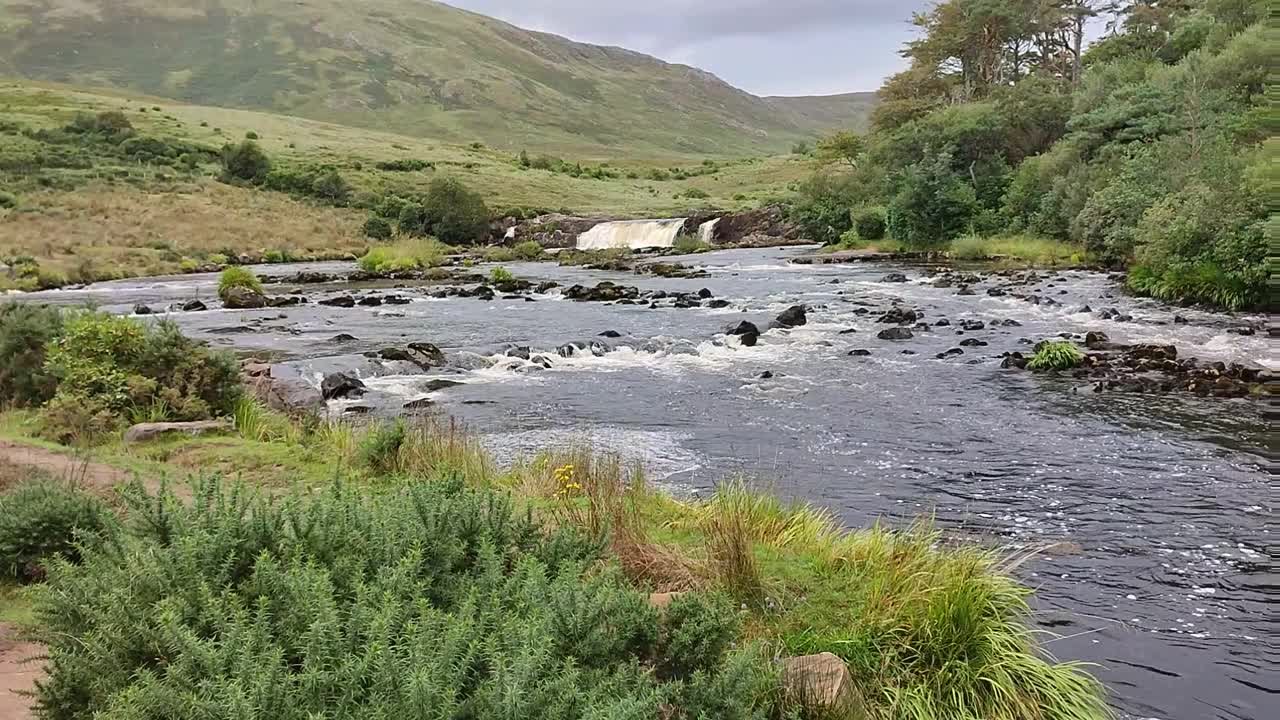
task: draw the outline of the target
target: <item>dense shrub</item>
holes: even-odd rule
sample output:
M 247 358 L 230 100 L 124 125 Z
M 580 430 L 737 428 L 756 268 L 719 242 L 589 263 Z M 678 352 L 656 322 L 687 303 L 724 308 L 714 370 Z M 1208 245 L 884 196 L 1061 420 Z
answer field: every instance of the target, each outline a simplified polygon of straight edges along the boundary
M 4 191 L 0 191 L 0 209 L 11 209 L 17 207 L 18 203 L 18 198 L 14 194 Z
M 319 173 L 312 181 L 309 190 L 311 195 L 339 205 L 344 205 L 348 203 L 351 193 L 351 188 L 344 178 L 335 170 L 329 169 Z
M 389 240 L 393 234 L 393 229 L 391 224 L 385 219 L 376 215 L 372 215 L 366 220 L 362 227 L 362 231 L 364 235 L 370 238 L 378 240 Z
M 412 172 L 435 168 L 433 163 L 416 159 L 398 159 L 390 161 L 382 161 L 375 163 L 375 168 L 379 170 L 393 172 Z
M 246 140 L 236 145 L 225 145 L 222 151 L 221 156 L 224 178 L 252 182 L 264 182 L 271 171 L 272 164 L 269 158 L 253 140 Z
M 866 207 L 854 211 L 852 217 L 853 228 L 860 239 L 871 241 L 879 240 L 885 237 L 887 226 L 886 211 L 881 207 Z
M 432 182 L 424 199 L 423 206 L 426 222 L 430 224 L 431 233 L 446 244 L 455 245 L 471 245 L 484 239 L 489 234 L 489 211 L 482 197 L 457 180 L 450 178 L 441 178 Z
M 951 170 L 949 155 L 944 153 L 909 168 L 903 176 L 899 190 L 890 203 L 887 218 L 888 230 L 894 238 L 914 247 L 933 247 L 944 245 L 964 232 L 979 210 L 976 194 L 972 186 Z
M 96 716 L 184 720 L 225 714 L 291 720 L 319 717 L 585 719 L 764 720 L 778 684 L 766 661 L 753 653 L 729 653 L 722 630 L 737 623 L 733 609 L 725 603 L 685 601 L 665 620 L 613 570 L 585 572 L 604 544 L 570 529 L 546 531 L 503 496 L 465 489 L 448 479 L 386 492 L 356 492 L 337 484 L 318 496 L 269 501 L 210 482 L 194 489 L 195 502 L 186 506 L 170 495 L 152 498 L 136 487 L 128 494 L 134 522 L 110 548 L 87 547 L 82 564 L 54 563 L 47 586 L 35 589 L 41 637 L 49 648 L 48 679 L 38 686 L 38 713 L 51 720 Z M 667 656 L 676 650 L 691 652 L 687 659 Z M 680 669 L 657 676 L 651 667 Z
M 56 389 L 56 378 L 44 368 L 46 346 L 62 334 L 64 314 L 56 307 L 24 303 L 0 304 L 0 406 L 38 406 L 52 398 Z
M 233 289 L 244 288 L 259 294 L 263 292 L 261 282 L 253 272 L 247 268 L 235 266 L 224 269 L 219 277 L 218 290 L 218 297 L 225 302 L 229 294 Z
M 364 256 L 359 259 L 358 263 L 362 270 L 372 273 L 392 273 L 425 269 L 443 265 L 453 249 L 433 238 L 421 238 L 404 240 L 388 245 L 373 248 Z
M 135 135 L 135 130 L 125 114 L 119 111 L 105 111 L 95 115 L 80 113 L 75 116 L 70 124 L 66 126 L 65 130 L 72 133 L 96 135 L 110 142 L 119 143 Z
M 490 281 L 496 284 L 510 282 L 514 280 L 512 273 L 505 268 L 501 267 L 497 267 L 492 269 L 490 273 Z
M 105 504 L 96 497 L 67 483 L 43 479 L 34 479 L 20 484 L 0 496 L 0 577 L 23 582 L 39 579 L 44 575 L 43 563 L 57 555 L 70 562 L 78 562 L 80 558 L 79 543 L 91 543 L 105 534 L 112 525 L 112 518 Z
M 174 322 L 164 321 L 149 326 L 133 319 L 83 311 L 66 320 L 64 333 L 48 346 L 44 371 L 57 379 L 56 394 L 41 412 L 40 435 L 59 442 L 91 442 L 130 419 L 193 421 L 229 414 L 241 391 L 238 365 L 231 355 L 213 352 L 182 334 Z

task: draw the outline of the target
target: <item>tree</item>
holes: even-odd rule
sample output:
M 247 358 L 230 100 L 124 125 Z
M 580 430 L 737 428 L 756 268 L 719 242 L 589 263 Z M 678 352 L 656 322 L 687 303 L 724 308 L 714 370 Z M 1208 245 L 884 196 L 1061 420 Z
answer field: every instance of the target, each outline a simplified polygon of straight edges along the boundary
M 435 236 L 446 244 L 457 245 L 471 245 L 484 238 L 489 232 L 489 211 L 482 197 L 454 178 L 441 178 L 432 182 L 423 203 L 426 220 Z
M 840 131 L 821 141 L 818 146 L 819 155 L 825 162 L 842 162 L 857 170 L 859 160 L 866 148 L 864 138 L 856 133 L 845 131 Z
M 891 236 L 911 246 L 924 247 L 944 245 L 965 231 L 973 218 L 980 209 L 974 189 L 963 177 L 952 170 L 952 159 L 949 153 L 940 153 L 907 169 L 901 181 L 900 189 L 891 202 L 888 211 L 889 232 Z

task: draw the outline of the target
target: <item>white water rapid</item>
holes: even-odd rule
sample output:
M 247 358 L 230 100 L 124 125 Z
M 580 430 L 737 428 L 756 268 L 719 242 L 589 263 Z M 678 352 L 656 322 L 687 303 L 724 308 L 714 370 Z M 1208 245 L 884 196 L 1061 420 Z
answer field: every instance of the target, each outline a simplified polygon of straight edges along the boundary
M 602 223 L 579 235 L 577 241 L 577 248 L 581 250 L 593 250 L 623 248 L 636 249 L 658 247 L 672 247 L 686 220 L 681 218 L 671 219 L 637 220 Z

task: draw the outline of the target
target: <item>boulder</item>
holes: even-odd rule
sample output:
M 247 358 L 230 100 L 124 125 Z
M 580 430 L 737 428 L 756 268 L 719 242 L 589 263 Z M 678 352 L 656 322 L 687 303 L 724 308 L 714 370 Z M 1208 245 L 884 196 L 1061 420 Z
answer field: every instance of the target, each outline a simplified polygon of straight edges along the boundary
M 960 345 L 966 347 L 978 347 L 987 346 L 988 342 L 975 338 L 968 338 L 960 342 Z
M 896 324 L 911 324 L 915 323 L 921 319 L 920 315 L 915 309 L 907 308 L 895 307 L 877 319 L 877 323 Z
M 966 331 L 977 331 L 985 329 L 986 325 L 983 321 L 975 320 L 966 320 L 961 322 L 960 328 Z
M 1106 333 L 1099 331 L 1089 331 L 1085 337 L 1085 344 L 1088 349 L 1098 349 L 1104 347 L 1109 343 L 1110 339 Z
M 307 302 L 305 298 L 293 295 L 286 296 L 276 296 L 268 298 L 267 302 L 268 306 L 274 308 L 289 307 L 293 307 Z
M 961 348 L 952 348 L 940 353 L 935 356 L 938 359 L 946 359 L 952 357 L 963 355 L 966 352 Z
M 153 309 L 143 304 L 137 304 L 133 310 L 133 314 L 138 315 L 149 315 L 154 313 Z
M 340 333 L 330 339 L 330 342 L 337 343 L 346 343 L 355 342 L 358 340 L 355 336 L 345 333 Z
M 881 279 L 881 282 L 886 283 L 904 283 L 909 280 L 905 274 L 898 272 L 894 272 L 886 275 Z
M 250 378 L 248 385 L 251 392 L 259 399 L 273 409 L 293 415 L 314 413 L 323 410 L 324 402 L 321 392 L 301 378 L 275 378 L 268 374 Z
M 207 310 L 206 304 L 198 300 L 191 300 L 181 305 L 180 309 L 185 312 L 198 312 Z
M 870 351 L 866 349 L 855 349 L 846 353 L 850 356 L 855 357 L 866 357 L 871 355 Z
M 451 387 L 459 386 L 465 384 L 461 382 L 447 379 L 438 378 L 424 382 L 420 387 L 423 392 L 433 393 Z
M 224 421 L 201 421 L 197 422 L 168 422 L 135 424 L 124 433 L 124 443 L 131 443 L 147 442 L 167 435 L 182 434 L 194 437 L 206 434 L 225 431 L 231 429 L 229 424 Z
M 358 378 L 342 372 L 336 372 L 325 376 L 321 385 L 321 395 L 324 400 L 328 400 L 363 396 L 367 391 L 365 384 Z
M 265 296 L 261 293 L 245 287 L 233 287 L 226 291 L 222 299 L 224 307 L 228 309 L 258 309 L 266 307 L 268 302 Z
M 730 306 L 730 302 L 726 300 L 722 299 L 713 299 L 708 302 L 706 306 L 712 309 L 722 309 Z
M 379 296 L 367 296 L 360 298 L 357 302 L 358 305 L 366 307 L 377 307 L 383 304 L 383 298 Z
M 810 711 L 816 711 L 826 716 L 854 719 L 867 717 L 863 700 L 844 661 L 833 653 L 826 652 L 815 655 L 788 658 L 783 661 L 782 679 L 786 694 L 791 701 Z
M 728 335 L 759 335 L 761 330 L 753 323 L 744 320 L 737 325 L 726 331 Z
M 343 295 L 318 301 L 320 305 L 343 308 L 350 308 L 354 307 L 356 303 L 355 299 L 350 296 Z
M 507 349 L 504 356 L 529 361 L 531 358 L 531 348 L 528 346 L 515 346 Z
M 420 398 L 405 403 L 402 407 L 406 410 L 413 411 L 420 411 L 429 409 L 434 407 L 435 402 L 428 398 Z
M 901 327 L 895 327 L 880 331 L 877 335 L 878 338 L 884 340 L 908 340 L 913 338 L 914 334 L 910 329 Z
M 1147 344 L 1139 344 L 1132 346 L 1129 350 L 1129 354 L 1136 358 L 1154 360 L 1177 360 L 1177 350 L 1175 346 L 1171 345 Z
M 794 305 L 781 313 L 775 319 L 773 324 L 775 327 L 790 328 L 801 326 L 807 324 L 807 307 L 804 305 Z
M 612 338 L 614 339 L 623 337 L 623 334 L 621 332 L 614 330 L 607 330 L 598 334 L 599 337 Z
M 386 348 L 370 355 L 384 360 L 393 361 L 409 362 L 425 370 L 434 367 L 439 367 L 446 364 L 443 352 L 437 347 L 430 343 L 411 342 L 406 348 Z

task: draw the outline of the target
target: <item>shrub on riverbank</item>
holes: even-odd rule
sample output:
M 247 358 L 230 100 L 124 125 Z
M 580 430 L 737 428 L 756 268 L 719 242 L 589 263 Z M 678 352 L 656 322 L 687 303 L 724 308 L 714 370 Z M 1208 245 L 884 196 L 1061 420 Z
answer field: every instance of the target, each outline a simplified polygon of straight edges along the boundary
M 0 495 L 0 578 L 25 582 L 42 579 L 45 565 L 56 556 L 74 564 L 79 561 L 81 544 L 92 542 L 106 533 L 114 522 L 110 512 L 100 499 L 68 483 L 42 478 L 38 478 L 19 484 L 11 490 Z
M 1082 263 L 1086 255 L 1082 248 L 1066 242 L 1028 235 L 1010 235 L 984 236 L 970 233 L 958 238 L 951 243 L 949 253 L 954 258 L 968 260 L 999 259 L 1012 259 L 1040 266 Z
M 229 414 L 241 392 L 238 363 L 229 354 L 213 352 L 182 334 L 174 323 L 166 321 L 147 326 L 134 319 L 80 311 L 66 318 L 64 333 L 47 344 L 44 371 L 56 379 L 56 392 L 40 411 L 40 435 L 61 443 L 93 443 L 125 422 L 204 420 Z
M 407 238 L 388 245 L 383 245 L 372 248 L 358 262 L 361 269 L 371 273 L 391 273 L 418 270 L 441 266 L 447 262 L 447 256 L 456 250 L 433 238 Z
M 507 497 L 444 479 L 397 490 L 359 493 L 339 484 L 318 495 L 273 502 L 211 482 L 195 488 L 199 502 L 184 505 L 169 494 L 151 498 L 136 487 L 130 495 L 130 528 L 110 550 L 89 548 L 80 566 L 56 562 L 46 591 L 37 591 L 36 614 L 52 661 L 37 698 L 42 716 L 57 720 L 93 714 L 195 718 L 253 701 L 253 712 L 281 720 L 328 715 L 339 717 L 437 717 L 587 718 L 761 719 L 778 700 L 778 674 L 752 647 L 730 648 L 726 639 L 737 637 L 738 610 L 713 596 L 690 595 L 662 616 L 614 570 L 590 569 L 600 557 L 601 542 L 567 527 L 547 528 L 518 511 Z M 155 661 L 157 647 L 166 648 L 164 663 Z
M 0 406 L 21 407 L 38 406 L 52 398 L 56 388 L 56 378 L 44 369 L 47 344 L 61 335 L 63 328 L 63 312 L 54 306 L 21 303 L 0 304 Z

